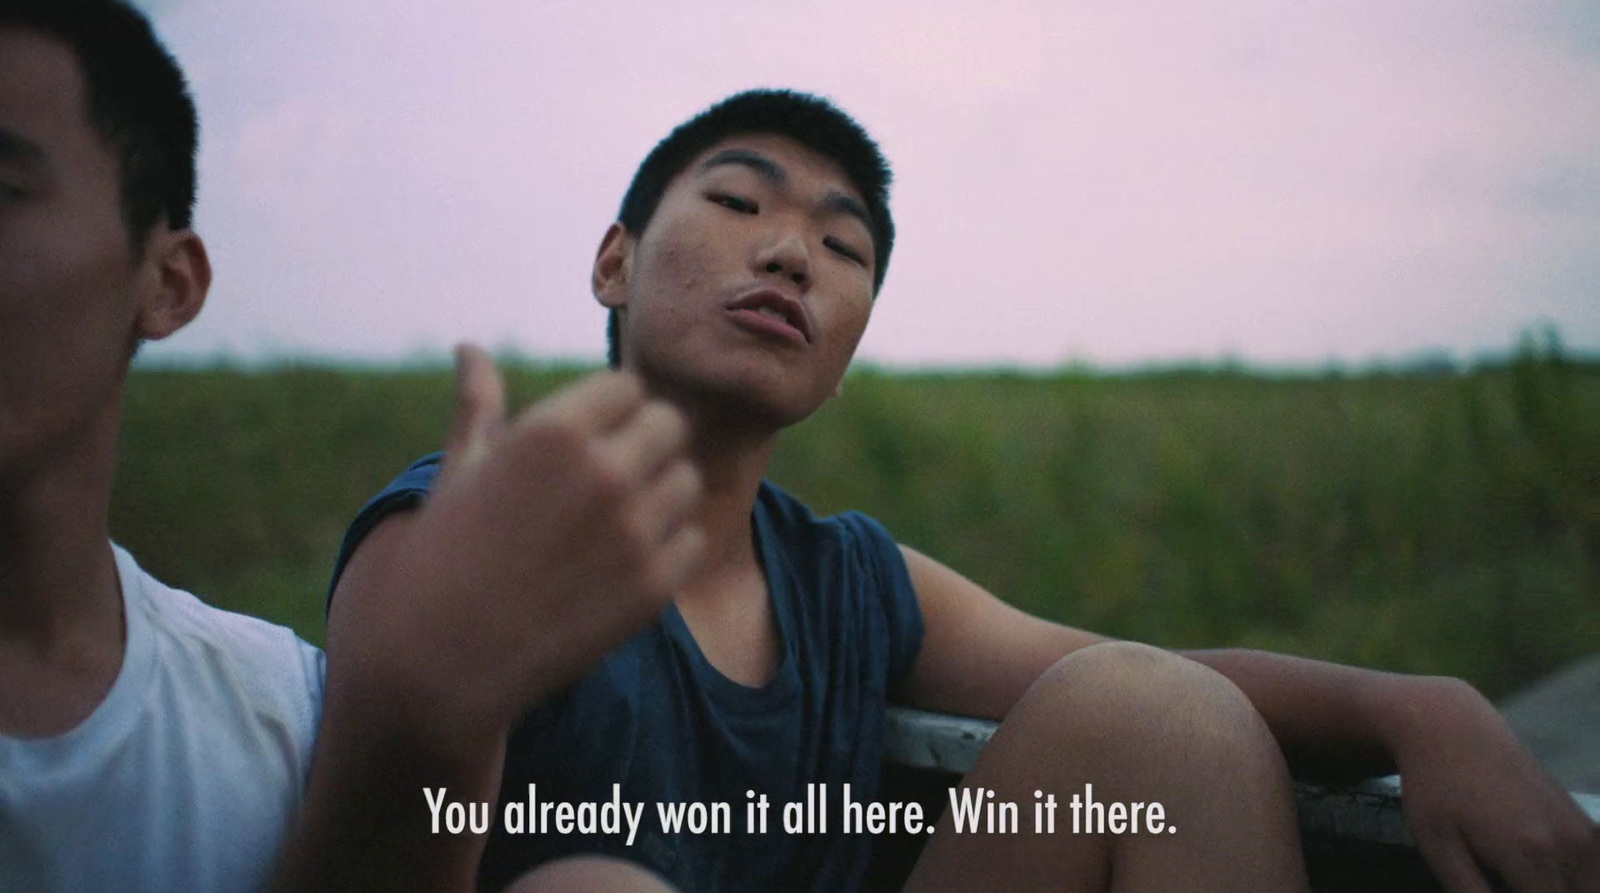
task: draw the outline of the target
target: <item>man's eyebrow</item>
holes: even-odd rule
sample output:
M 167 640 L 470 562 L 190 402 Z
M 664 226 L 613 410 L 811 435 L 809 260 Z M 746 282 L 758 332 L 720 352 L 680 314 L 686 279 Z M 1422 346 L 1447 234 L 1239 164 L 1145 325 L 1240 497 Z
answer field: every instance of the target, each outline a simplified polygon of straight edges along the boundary
M 855 198 L 845 193 L 831 189 L 823 201 L 823 208 L 829 212 L 846 214 L 858 218 L 867 229 L 870 234 L 876 231 L 870 214 L 865 206 Z
M 725 165 L 738 165 L 750 168 L 778 187 L 783 187 L 787 182 L 787 173 L 778 163 L 755 151 L 741 148 L 729 148 L 720 151 L 708 158 L 700 167 L 701 172 Z M 858 218 L 870 232 L 875 231 L 871 215 L 863 204 L 852 196 L 837 190 L 830 190 L 822 203 L 822 209 L 829 212 L 846 214 Z
M 720 151 L 710 157 L 699 168 L 704 172 L 723 165 L 740 165 L 750 168 L 777 187 L 782 188 L 788 180 L 787 173 L 779 164 L 759 153 L 748 149 L 738 148 L 729 148 Z
M 0 126 L 0 161 L 37 166 L 44 165 L 47 161 L 47 155 L 43 148 L 36 143 L 13 131 Z

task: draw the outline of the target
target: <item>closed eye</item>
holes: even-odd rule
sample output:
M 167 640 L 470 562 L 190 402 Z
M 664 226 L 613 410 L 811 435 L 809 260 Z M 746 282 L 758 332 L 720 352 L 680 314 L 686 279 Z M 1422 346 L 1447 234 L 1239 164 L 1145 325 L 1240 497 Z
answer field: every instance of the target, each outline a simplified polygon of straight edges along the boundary
M 862 266 L 866 266 L 865 257 L 859 252 L 834 237 L 826 237 L 823 243 L 828 248 L 838 254 Z
M 711 201 L 721 205 L 737 212 L 745 214 L 759 214 L 759 206 L 755 203 L 740 196 L 724 193 L 711 193 L 706 196 Z

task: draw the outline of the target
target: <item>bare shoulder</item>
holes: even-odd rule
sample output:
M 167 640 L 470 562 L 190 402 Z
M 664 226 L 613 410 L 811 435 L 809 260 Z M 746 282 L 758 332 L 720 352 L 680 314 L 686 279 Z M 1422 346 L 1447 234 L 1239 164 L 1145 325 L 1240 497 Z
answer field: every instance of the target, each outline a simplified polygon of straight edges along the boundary
M 410 535 L 418 520 L 418 512 L 415 508 L 392 512 L 373 527 L 355 548 L 344 567 L 332 596 L 328 619 L 328 648 L 330 653 L 336 650 L 340 641 L 349 633 L 347 629 L 354 617 L 360 617 L 363 624 L 386 615 L 379 601 L 389 597 L 388 571 L 399 562 L 410 541 Z

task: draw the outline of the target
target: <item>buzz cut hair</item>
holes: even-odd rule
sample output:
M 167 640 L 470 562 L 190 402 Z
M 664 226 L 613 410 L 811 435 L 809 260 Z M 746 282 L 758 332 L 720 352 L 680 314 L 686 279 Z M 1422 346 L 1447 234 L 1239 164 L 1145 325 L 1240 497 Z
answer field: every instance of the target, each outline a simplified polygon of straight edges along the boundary
M 119 161 L 120 203 L 128 235 L 138 257 L 146 239 L 159 222 L 178 230 L 191 228 L 196 197 L 197 111 L 182 69 L 155 34 L 147 18 L 124 0 L 0 0 L 0 28 L 26 28 L 63 43 L 74 53 L 83 77 L 87 120 Z

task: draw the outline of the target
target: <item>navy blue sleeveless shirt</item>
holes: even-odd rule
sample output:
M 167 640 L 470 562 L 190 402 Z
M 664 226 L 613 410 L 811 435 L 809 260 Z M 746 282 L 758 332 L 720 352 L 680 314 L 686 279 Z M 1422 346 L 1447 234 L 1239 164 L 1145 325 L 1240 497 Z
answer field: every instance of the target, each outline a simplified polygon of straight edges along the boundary
M 561 856 L 600 852 L 647 866 L 687 893 L 731 891 L 850 891 L 858 889 L 870 855 L 871 837 L 840 834 L 843 784 L 857 803 L 877 799 L 880 780 L 887 694 L 907 672 L 922 642 L 922 616 L 902 555 L 883 526 L 855 511 L 822 519 L 777 486 L 763 481 L 752 515 L 752 531 L 782 642 L 775 678 L 756 689 L 726 678 L 705 658 L 676 607 L 614 651 L 587 675 L 525 716 L 509 739 L 503 783 L 479 877 L 481 889 L 498 889 L 532 867 Z M 610 803 L 616 783 L 623 803 L 644 804 L 634 841 L 623 833 L 506 833 L 504 805 L 528 802 L 532 784 L 535 803 Z M 334 585 L 357 544 L 388 514 L 413 507 L 424 498 L 440 469 L 439 453 L 414 463 L 361 510 L 346 534 L 334 573 Z M 723 834 L 664 828 L 657 804 L 727 803 L 732 828 Z M 807 802 L 808 784 L 825 784 L 827 833 L 785 832 L 784 805 Z M 766 833 L 746 826 L 751 793 L 768 798 Z

